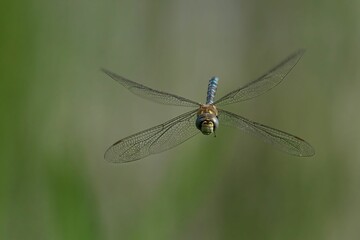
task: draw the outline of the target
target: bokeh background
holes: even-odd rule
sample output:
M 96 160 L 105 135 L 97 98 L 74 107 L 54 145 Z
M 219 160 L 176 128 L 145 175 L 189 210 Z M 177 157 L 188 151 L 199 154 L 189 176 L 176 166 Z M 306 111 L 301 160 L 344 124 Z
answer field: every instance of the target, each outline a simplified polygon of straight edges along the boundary
M 0 239 L 278 239 L 360 239 L 360 116 L 359 111 L 360 43 L 360 2 L 327 0 L 217 1 L 113 1 L 57 1 L 32 0 L 28 1 L 3 1 L 0 8 L 0 81 L 1 85 L 0 154 Z M 299 158 L 287 155 L 238 130 L 220 128 L 216 138 L 199 135 L 172 150 L 125 165 L 108 164 L 102 157 L 106 148 L 117 140 L 136 132 L 159 124 L 189 109 L 185 108 L 159 105 L 134 96 L 99 70 L 104 67 L 140 83 L 198 101 L 204 101 L 208 80 L 213 74 L 220 77 L 218 97 L 258 77 L 298 48 L 306 48 L 307 52 L 282 84 L 258 98 L 231 106 L 227 109 L 256 121 L 287 131 L 308 140 L 317 150 L 313 158 Z

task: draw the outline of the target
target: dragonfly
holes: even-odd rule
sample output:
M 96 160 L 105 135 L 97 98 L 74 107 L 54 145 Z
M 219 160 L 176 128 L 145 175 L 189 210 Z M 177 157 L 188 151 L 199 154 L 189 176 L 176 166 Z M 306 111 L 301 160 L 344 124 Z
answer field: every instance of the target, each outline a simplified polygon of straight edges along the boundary
M 218 108 L 219 107 L 251 99 L 260 95 L 266 92 L 279 84 L 294 67 L 303 55 L 306 50 L 300 49 L 289 56 L 262 76 L 247 84 L 237 89 L 232 91 L 215 101 L 215 96 L 219 79 L 218 77 L 212 77 L 209 81 L 206 100 L 204 104 L 173 94 L 153 89 L 125 78 L 105 69 L 100 69 L 106 74 L 134 94 L 157 103 L 195 108 L 166 122 L 126 137 L 116 142 L 106 150 L 104 157 L 108 162 L 117 163 L 125 163 L 141 159 L 150 155 L 159 153 L 172 148 L 184 142 L 200 133 L 207 135 L 215 134 L 219 127 L 220 123 L 226 126 L 236 128 L 258 137 L 265 142 L 270 144 L 291 155 L 302 157 L 309 157 L 315 154 L 314 148 L 306 141 L 298 137 L 280 130 L 255 122 L 231 112 Z

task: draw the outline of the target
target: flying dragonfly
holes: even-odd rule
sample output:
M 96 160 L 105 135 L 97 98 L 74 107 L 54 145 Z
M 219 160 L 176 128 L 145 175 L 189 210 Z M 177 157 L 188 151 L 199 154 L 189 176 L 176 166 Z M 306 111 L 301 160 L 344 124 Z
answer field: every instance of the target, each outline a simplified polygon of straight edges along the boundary
M 219 79 L 218 77 L 212 77 L 209 81 L 207 93 L 206 103 L 202 104 L 192 100 L 179 96 L 150 88 L 141 84 L 131 81 L 108 70 L 102 68 L 102 71 L 133 93 L 141 97 L 163 104 L 196 108 L 164 123 L 142 131 L 122 139 L 118 141 L 108 148 L 104 156 L 107 161 L 114 163 L 122 163 L 129 162 L 141 159 L 149 155 L 159 153 L 172 148 L 182 143 L 201 132 L 205 135 L 215 134 L 220 124 L 242 130 L 253 135 L 287 153 L 295 156 L 308 157 L 315 154 L 314 148 L 304 140 L 291 134 L 285 132 L 250 120 L 225 110 L 219 108 L 216 106 L 223 106 L 247 100 L 258 96 L 268 91 L 280 83 L 297 63 L 306 50 L 301 49 L 288 57 L 276 66 L 257 79 L 237 89 L 230 92 L 221 98 L 215 101 L 215 95 Z

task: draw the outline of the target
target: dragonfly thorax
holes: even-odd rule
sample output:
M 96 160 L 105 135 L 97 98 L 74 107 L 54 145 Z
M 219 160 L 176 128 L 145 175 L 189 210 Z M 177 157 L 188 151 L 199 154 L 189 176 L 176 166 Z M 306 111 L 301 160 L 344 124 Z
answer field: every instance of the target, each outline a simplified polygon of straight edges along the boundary
M 201 105 L 198 111 L 197 116 L 196 122 L 196 126 L 204 135 L 208 135 L 216 131 L 214 130 L 217 129 L 219 125 L 219 121 L 217 116 L 218 112 L 215 106 L 213 105 Z

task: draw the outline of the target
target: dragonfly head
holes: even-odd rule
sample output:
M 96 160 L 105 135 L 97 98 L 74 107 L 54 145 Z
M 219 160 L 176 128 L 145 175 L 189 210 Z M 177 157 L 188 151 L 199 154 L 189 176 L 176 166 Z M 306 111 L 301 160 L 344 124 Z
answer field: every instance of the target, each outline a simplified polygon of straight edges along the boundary
M 196 127 L 205 135 L 209 135 L 215 132 L 215 129 L 218 127 L 219 123 L 218 119 L 215 115 L 209 114 L 205 114 L 197 117 L 196 122 Z

